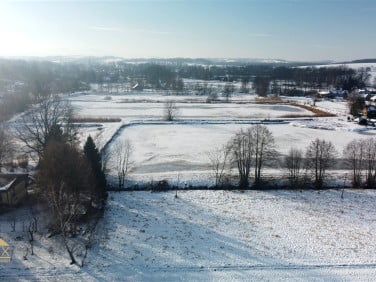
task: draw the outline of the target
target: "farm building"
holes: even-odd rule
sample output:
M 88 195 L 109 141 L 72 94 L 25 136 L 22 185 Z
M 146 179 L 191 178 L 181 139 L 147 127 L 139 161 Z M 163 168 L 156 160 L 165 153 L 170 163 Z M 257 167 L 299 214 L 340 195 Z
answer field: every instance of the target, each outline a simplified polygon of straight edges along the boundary
M 6 205 L 11 206 L 19 204 L 27 195 L 27 191 L 28 179 L 29 179 L 28 174 L 0 174 L 0 205 Z

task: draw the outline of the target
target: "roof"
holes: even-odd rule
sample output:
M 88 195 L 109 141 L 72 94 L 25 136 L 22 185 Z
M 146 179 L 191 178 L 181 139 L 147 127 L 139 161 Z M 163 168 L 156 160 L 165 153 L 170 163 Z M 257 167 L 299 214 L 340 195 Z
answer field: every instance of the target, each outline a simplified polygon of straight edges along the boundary
M 365 107 L 368 109 L 366 110 L 371 111 L 376 111 L 376 106 L 370 105 L 369 105 Z
M 14 178 L 12 181 L 7 184 L 3 186 L 0 186 L 0 192 L 2 191 L 6 191 L 14 184 L 17 179 L 18 178 Z
M 0 246 L 9 246 L 5 241 L 0 238 Z

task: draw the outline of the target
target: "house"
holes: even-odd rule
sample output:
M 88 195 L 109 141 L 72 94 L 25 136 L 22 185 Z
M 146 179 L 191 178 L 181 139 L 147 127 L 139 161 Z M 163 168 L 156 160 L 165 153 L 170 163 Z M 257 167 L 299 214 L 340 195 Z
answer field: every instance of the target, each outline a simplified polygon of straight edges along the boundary
M 318 96 L 321 98 L 326 98 L 330 99 L 341 98 L 341 97 L 343 98 L 347 97 L 348 93 L 348 90 L 336 89 L 333 88 L 326 91 L 322 91 L 318 92 Z
M 29 179 L 28 174 L 0 174 L 0 205 L 14 206 L 20 203 L 27 195 L 27 188 Z
M 369 119 L 376 119 L 376 106 L 374 105 L 366 105 L 363 111 L 363 115 L 367 117 Z

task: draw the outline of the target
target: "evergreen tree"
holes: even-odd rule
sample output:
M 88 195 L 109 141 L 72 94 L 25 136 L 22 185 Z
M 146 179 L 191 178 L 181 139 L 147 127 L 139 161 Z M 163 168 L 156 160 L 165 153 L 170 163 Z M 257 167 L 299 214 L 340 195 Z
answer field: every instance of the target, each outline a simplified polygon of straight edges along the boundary
M 96 183 L 95 192 L 96 196 L 100 199 L 104 199 L 106 196 L 106 179 L 105 174 L 102 168 L 102 163 L 101 156 L 91 136 L 89 136 L 84 146 L 84 153 L 86 157 L 91 165 L 94 176 L 96 179 Z

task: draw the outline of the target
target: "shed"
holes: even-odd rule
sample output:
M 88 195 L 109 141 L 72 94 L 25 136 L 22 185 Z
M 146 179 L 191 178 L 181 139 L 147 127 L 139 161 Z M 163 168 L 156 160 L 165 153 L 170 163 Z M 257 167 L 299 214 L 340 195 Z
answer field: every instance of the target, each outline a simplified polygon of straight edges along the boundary
M 27 195 L 28 178 L 28 174 L 0 174 L 0 205 L 4 205 L 13 206 L 19 204 Z

